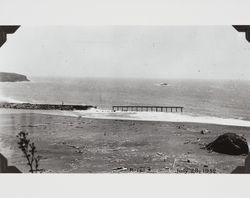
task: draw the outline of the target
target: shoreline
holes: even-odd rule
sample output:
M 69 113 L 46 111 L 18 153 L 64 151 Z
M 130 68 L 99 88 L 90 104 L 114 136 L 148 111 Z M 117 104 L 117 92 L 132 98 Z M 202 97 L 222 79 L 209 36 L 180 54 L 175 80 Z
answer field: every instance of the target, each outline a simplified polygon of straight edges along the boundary
M 91 119 L 104 120 L 115 120 L 134 121 L 157 122 L 189 123 L 198 124 L 208 124 L 226 126 L 239 127 L 243 127 L 250 128 L 250 121 L 231 118 L 223 118 L 204 116 L 193 116 L 183 113 L 172 113 L 150 112 L 113 112 L 110 110 L 90 109 L 89 110 L 75 111 L 76 110 L 71 111 L 59 110 L 47 110 L 25 109 L 0 109 L 0 114 L 7 113 L 5 114 L 20 113 L 28 113 L 39 114 L 59 116 L 78 117 Z

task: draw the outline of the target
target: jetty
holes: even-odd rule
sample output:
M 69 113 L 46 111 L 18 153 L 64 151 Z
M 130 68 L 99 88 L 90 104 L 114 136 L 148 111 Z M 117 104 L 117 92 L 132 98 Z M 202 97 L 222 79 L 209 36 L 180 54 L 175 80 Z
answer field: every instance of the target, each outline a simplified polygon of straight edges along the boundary
M 39 110 L 70 110 L 68 111 L 77 110 L 87 110 L 91 108 L 96 108 L 96 106 L 88 105 L 76 105 L 54 104 L 40 104 L 22 103 L 0 103 L 0 108 L 13 109 L 22 109 Z
M 112 110 L 115 111 L 143 111 L 160 112 L 183 112 L 184 107 L 180 106 L 112 106 Z

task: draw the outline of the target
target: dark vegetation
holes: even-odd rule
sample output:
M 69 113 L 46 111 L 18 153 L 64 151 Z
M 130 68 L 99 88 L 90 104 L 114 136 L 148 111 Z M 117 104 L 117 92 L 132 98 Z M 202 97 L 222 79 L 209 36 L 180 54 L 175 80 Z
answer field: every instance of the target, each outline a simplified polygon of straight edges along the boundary
M 35 144 L 28 138 L 28 135 L 29 134 L 22 131 L 20 132 L 19 132 L 17 136 L 18 140 L 18 143 L 19 147 L 23 153 L 27 161 L 27 165 L 28 165 L 30 169 L 29 172 L 34 173 L 39 173 L 44 171 L 44 170 L 39 168 L 39 162 L 41 158 L 41 156 L 36 154 L 37 152 Z
M 220 153 L 232 155 L 237 155 L 248 154 L 249 152 L 249 150 L 247 142 L 245 138 L 234 133 L 226 133 L 222 135 L 221 135 L 215 140 L 207 145 L 206 148 L 209 150 Z

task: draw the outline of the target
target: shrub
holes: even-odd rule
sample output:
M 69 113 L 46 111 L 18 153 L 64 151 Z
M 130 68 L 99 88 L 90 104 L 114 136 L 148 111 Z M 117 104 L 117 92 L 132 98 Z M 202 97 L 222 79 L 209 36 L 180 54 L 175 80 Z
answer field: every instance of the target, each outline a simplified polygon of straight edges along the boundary
M 43 169 L 39 169 L 39 162 L 41 158 L 41 156 L 40 155 L 36 155 L 37 152 L 35 144 L 29 140 L 31 139 L 28 138 L 28 134 L 22 131 L 20 132 L 19 132 L 17 136 L 18 140 L 18 143 L 19 147 L 23 153 L 27 161 L 27 165 L 28 165 L 30 169 L 29 172 L 34 173 L 42 172 L 44 171 Z

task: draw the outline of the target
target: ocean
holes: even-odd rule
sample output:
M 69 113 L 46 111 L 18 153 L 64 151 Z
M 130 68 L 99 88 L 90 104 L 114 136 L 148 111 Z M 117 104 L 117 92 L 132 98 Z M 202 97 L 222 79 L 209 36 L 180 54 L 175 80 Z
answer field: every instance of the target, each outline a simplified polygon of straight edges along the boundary
M 30 77 L 31 82 L 14 82 L 16 83 L 4 82 L 0 83 L 1 96 L 0 101 L 17 102 L 44 103 L 61 104 L 88 104 L 97 106 L 99 108 L 95 112 L 91 111 L 82 115 L 88 117 L 103 118 L 108 117 L 126 117 L 126 113 L 122 114 L 112 114 L 112 116 L 110 111 L 113 105 L 148 105 L 171 106 L 184 106 L 184 111 L 180 116 L 176 118 L 178 122 L 184 120 L 190 121 L 191 117 L 196 119 L 196 121 L 221 124 L 239 123 L 234 125 L 250 125 L 250 81 L 222 80 L 186 80 L 152 79 L 126 79 L 92 78 L 58 78 Z M 147 120 L 173 121 L 169 115 L 178 115 L 175 113 L 171 114 L 165 113 L 145 113 L 140 112 L 136 113 L 129 113 L 127 118 L 132 118 L 138 116 L 143 116 Z M 167 83 L 167 85 L 161 85 L 162 82 Z M 102 113 L 99 117 L 97 113 Z

